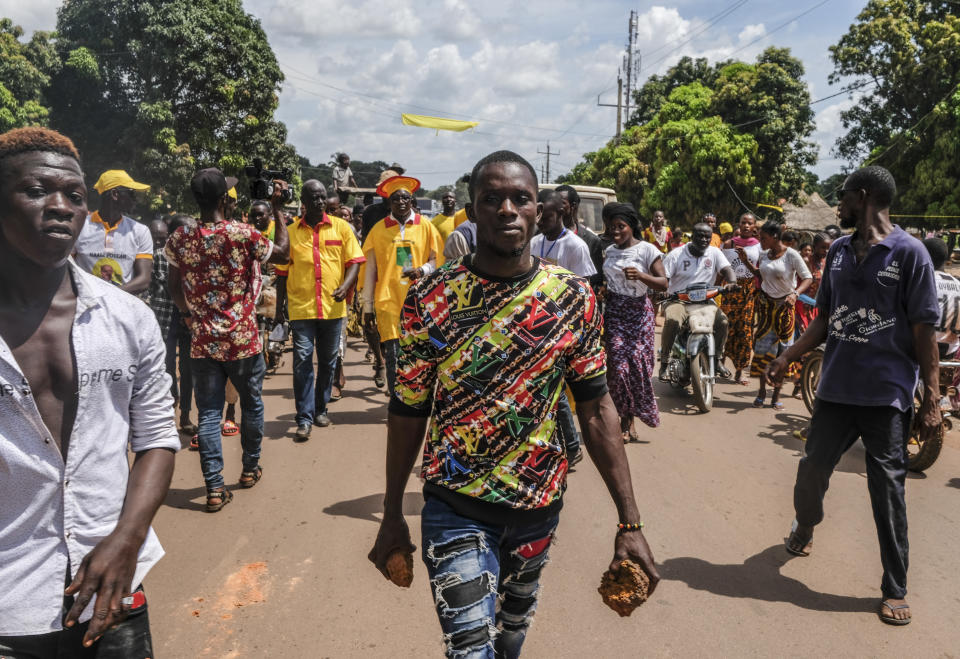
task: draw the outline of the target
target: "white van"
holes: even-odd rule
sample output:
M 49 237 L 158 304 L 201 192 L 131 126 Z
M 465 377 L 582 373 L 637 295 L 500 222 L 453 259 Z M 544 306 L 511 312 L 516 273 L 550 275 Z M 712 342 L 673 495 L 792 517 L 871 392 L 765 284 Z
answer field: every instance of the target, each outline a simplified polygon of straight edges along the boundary
M 579 217 L 586 226 L 598 234 L 605 233 L 602 219 L 602 209 L 605 204 L 618 201 L 614 190 L 602 187 L 576 185 L 572 185 L 580 197 Z M 562 184 L 540 184 L 540 190 L 557 188 Z

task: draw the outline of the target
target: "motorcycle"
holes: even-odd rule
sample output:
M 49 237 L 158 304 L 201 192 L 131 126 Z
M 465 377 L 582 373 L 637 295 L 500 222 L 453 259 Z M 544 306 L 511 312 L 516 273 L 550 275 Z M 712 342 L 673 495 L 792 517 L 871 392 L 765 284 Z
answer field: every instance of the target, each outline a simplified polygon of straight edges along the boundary
M 936 435 L 926 440 L 921 439 L 919 411 L 923 401 L 923 391 L 922 382 L 918 382 L 914 397 L 914 415 L 907 446 L 908 470 L 915 472 L 922 472 L 934 464 L 942 449 L 944 434 L 952 428 L 951 416 L 956 416 L 960 410 L 960 398 L 957 393 L 960 382 L 960 361 L 939 361 L 940 377 L 940 399 L 949 399 L 954 409 L 944 411 L 942 423 Z M 802 398 L 809 413 L 813 413 L 817 388 L 819 383 L 825 347 L 821 344 L 804 358 L 800 376 Z
M 715 318 L 720 309 L 712 300 L 722 293 L 722 287 L 697 285 L 682 291 L 678 291 L 666 297 L 665 302 L 677 301 L 690 306 L 688 318 L 681 327 L 670 350 L 667 365 L 667 374 L 672 388 L 681 389 L 691 386 L 695 404 L 701 412 L 706 413 L 712 408 L 715 379 L 715 362 L 716 350 L 713 332 Z

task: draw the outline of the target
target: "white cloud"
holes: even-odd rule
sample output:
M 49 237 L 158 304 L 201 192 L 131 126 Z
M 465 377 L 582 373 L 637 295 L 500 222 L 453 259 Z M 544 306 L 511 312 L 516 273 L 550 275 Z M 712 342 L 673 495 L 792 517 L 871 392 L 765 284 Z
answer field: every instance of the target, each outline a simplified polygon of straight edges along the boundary
M 244 0 L 244 9 L 259 18 L 287 75 L 277 116 L 288 124 L 290 140 L 310 160 L 325 162 L 333 150 L 346 149 L 356 160 L 399 160 L 429 188 L 449 182 L 486 153 L 497 148 L 513 148 L 539 166 L 547 139 L 560 155 L 551 159 L 553 177 L 579 161 L 582 153 L 598 149 L 615 130 L 615 108 L 596 107 L 597 93 L 604 91 L 603 102 L 615 101 L 617 70 L 621 63 L 629 6 L 620 0 L 529 0 L 523 4 L 504 0 L 393 0 L 388 3 L 372 0 L 313 0 Z M 831 65 L 827 60 L 825 43 L 833 43 L 861 6 L 833 6 L 829 35 L 811 29 L 815 16 L 752 46 L 744 47 L 797 11 L 775 0 L 755 0 L 712 26 L 705 23 L 721 9 L 708 0 L 687 0 L 671 5 L 663 2 L 640 13 L 638 51 L 644 55 L 640 84 L 650 74 L 663 72 L 684 55 L 717 61 L 732 56 L 751 62 L 768 43 L 790 47 L 807 65 L 811 80 L 824 90 Z M 1 12 L 29 31 L 54 28 L 59 0 L 9 1 Z M 402 111 L 479 119 L 477 132 L 434 134 L 431 130 L 401 126 L 399 116 Z M 826 159 L 838 132 L 839 103 L 819 111 L 816 138 Z

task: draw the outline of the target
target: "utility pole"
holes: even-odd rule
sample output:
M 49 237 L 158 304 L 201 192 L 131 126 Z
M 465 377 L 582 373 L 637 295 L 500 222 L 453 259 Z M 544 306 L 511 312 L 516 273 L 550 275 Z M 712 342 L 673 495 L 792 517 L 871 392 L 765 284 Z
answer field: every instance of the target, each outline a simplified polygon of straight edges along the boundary
M 537 151 L 537 153 L 542 155 L 546 155 L 546 177 L 543 183 L 550 183 L 550 155 L 560 155 L 559 152 L 551 152 L 550 147 L 549 141 L 547 141 L 547 151 Z
M 639 76 L 640 53 L 634 53 L 638 40 L 638 16 L 636 12 L 631 10 L 628 26 L 628 32 L 627 51 L 623 61 L 623 68 L 626 73 L 626 80 L 627 86 L 626 93 L 624 119 L 629 122 L 630 116 L 630 106 L 632 97 L 633 85 L 639 81 L 635 79 Z
M 617 117 L 615 143 L 619 144 L 621 136 L 622 116 L 622 103 L 623 81 L 618 69 L 618 80 L 617 78 L 618 95 L 616 104 L 608 104 L 600 102 L 600 96 L 598 94 L 597 105 L 603 107 L 617 107 Z
M 544 167 L 543 162 L 541 162 L 541 183 L 546 183 L 546 179 Z

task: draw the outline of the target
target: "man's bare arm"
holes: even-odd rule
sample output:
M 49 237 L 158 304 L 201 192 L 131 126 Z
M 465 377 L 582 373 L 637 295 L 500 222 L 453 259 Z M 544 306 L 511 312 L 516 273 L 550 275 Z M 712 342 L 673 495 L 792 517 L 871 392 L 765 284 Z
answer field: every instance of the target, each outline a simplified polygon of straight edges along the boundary
M 939 430 L 942 420 L 939 405 L 940 396 L 939 389 L 939 353 L 934 326 L 923 323 L 919 323 L 912 326 L 915 344 L 915 352 L 919 365 L 923 388 L 923 401 L 919 413 L 919 417 L 923 439 L 928 439 L 934 436 Z
M 384 514 L 375 544 L 368 557 L 387 578 L 386 562 L 391 553 L 398 549 L 411 552 L 415 549 L 410 540 L 409 530 L 403 516 L 403 504 L 404 492 L 411 472 L 422 447 L 429 417 L 408 417 L 390 413 L 388 417 L 388 432 L 386 462 L 386 486 L 384 498 Z
M 619 520 L 624 523 L 637 523 L 641 521 L 634 494 L 629 464 L 621 437 L 618 413 L 608 393 L 591 401 L 577 402 L 577 413 L 588 453 L 599 471 L 617 508 Z M 652 593 L 660 579 L 652 553 L 642 532 L 638 530 L 616 534 L 615 553 L 610 568 L 615 570 L 620 562 L 629 558 L 638 564 L 647 574 L 650 580 L 649 592 Z
M 170 263 L 168 273 L 168 290 L 172 300 L 177 308 L 183 316 L 189 316 L 190 312 L 188 307 L 183 289 L 181 273 L 178 267 Z
M 121 514 L 112 533 L 98 543 L 83 560 L 73 581 L 65 591 L 65 595 L 76 595 L 74 603 L 64 620 L 67 627 L 74 626 L 92 598 L 96 594 L 94 614 L 83 640 L 84 646 L 89 646 L 108 629 L 125 618 L 127 611 L 121 604 L 121 598 L 129 595 L 140 549 L 146 538 L 151 522 L 168 491 L 174 468 L 174 452 L 160 447 L 137 453 L 129 475 L 128 485 Z
M 765 376 L 768 383 L 775 387 L 782 380 L 788 364 L 794 361 L 798 361 L 811 350 L 820 345 L 827 337 L 828 326 L 823 316 L 819 315 L 811 321 L 807 329 L 797 341 L 769 364 Z
M 121 290 L 134 294 L 140 293 L 148 289 L 151 281 L 153 266 L 153 260 L 145 258 L 138 258 L 134 260 L 133 269 L 133 275 L 130 281 L 121 286 Z
M 283 265 L 289 262 L 290 252 L 289 238 L 284 216 L 282 210 L 282 192 L 287 186 L 286 182 L 279 181 L 275 181 L 274 195 L 271 201 L 275 225 L 274 248 L 268 260 L 269 263 L 279 264 Z M 283 186 L 279 185 L 281 182 Z

